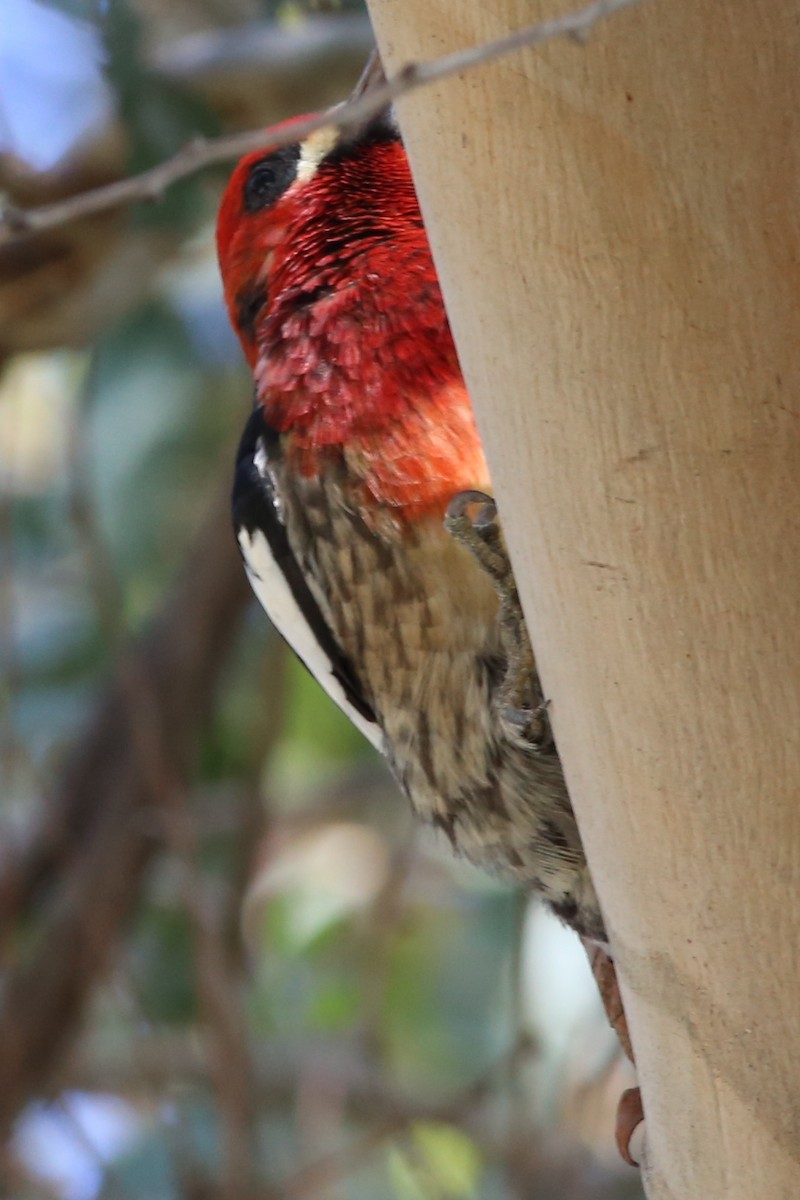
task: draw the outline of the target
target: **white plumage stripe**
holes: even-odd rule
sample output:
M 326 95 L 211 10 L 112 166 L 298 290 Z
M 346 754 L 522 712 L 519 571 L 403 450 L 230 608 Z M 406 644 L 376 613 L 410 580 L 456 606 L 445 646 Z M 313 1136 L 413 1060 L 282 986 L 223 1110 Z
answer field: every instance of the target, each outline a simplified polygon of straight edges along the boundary
M 280 567 L 273 556 L 266 536 L 257 529 L 250 531 L 240 526 L 237 536 L 251 585 L 257 598 L 279 632 L 328 694 L 378 751 L 383 753 L 383 734 L 377 723 L 369 720 L 350 702 L 344 689 L 334 672 L 334 665 L 317 639 L 313 630 L 306 620 Z

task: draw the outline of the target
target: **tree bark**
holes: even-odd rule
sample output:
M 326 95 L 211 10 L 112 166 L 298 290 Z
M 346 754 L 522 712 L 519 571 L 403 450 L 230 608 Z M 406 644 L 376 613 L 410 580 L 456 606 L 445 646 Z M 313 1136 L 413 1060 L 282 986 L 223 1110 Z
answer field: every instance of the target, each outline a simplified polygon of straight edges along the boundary
M 560 749 L 607 919 L 631 1029 L 647 1115 L 645 1182 L 651 1200 L 745 1200 L 800 1196 L 800 1048 L 797 890 L 800 867 L 800 241 L 798 194 L 800 127 L 800 22 L 790 0 L 714 3 L 710 0 L 664 0 L 628 10 L 598 25 L 586 46 L 564 41 L 521 53 L 406 98 L 398 108 L 462 361 L 476 406 Z M 554 12 L 539 0 L 369 0 L 387 71 L 484 40 Z

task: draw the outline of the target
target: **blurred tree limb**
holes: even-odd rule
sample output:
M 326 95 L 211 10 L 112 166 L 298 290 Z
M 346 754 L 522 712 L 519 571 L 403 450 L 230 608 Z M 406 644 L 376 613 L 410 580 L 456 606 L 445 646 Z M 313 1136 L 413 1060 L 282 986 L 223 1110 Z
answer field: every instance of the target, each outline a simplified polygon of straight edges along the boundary
M 20 948 L 19 961 L 8 964 L 0 999 L 0 1125 L 6 1128 L 26 1101 L 44 1087 L 79 1026 L 85 1003 L 110 960 L 123 925 L 136 903 L 145 866 L 162 839 L 165 813 L 191 777 L 197 740 L 248 601 L 249 591 L 230 530 L 227 493 L 219 496 L 199 531 L 185 567 L 150 628 L 125 655 L 85 734 L 74 750 L 48 810 L 25 852 L 0 867 L 0 938 L 7 941 L 35 901 L 39 920 L 28 944 Z

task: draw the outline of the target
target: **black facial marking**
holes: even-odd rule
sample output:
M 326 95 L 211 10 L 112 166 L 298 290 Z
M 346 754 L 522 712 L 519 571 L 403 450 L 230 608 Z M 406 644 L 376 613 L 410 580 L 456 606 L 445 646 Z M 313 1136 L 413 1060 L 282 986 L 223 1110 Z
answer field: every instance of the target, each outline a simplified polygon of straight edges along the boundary
M 280 148 L 256 162 L 251 167 L 244 187 L 243 200 L 245 212 L 252 213 L 262 211 L 274 205 L 296 178 L 298 161 L 300 156 L 300 146 L 296 144 Z
M 256 322 L 261 311 L 267 302 L 267 290 L 265 284 L 242 291 L 236 295 L 236 309 L 238 324 L 241 330 L 251 339 L 255 336 Z

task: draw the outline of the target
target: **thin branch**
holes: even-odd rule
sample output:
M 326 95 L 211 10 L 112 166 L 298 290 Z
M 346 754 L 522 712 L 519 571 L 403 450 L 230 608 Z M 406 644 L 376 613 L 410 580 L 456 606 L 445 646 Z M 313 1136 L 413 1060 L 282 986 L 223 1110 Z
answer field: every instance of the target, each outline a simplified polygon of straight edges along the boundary
M 323 126 L 349 127 L 359 125 L 396 100 L 424 86 L 504 57 L 518 50 L 566 37 L 582 42 L 599 21 L 644 0 L 594 0 L 583 8 L 555 19 L 539 22 L 494 40 L 423 63 L 411 63 L 386 82 L 345 103 L 337 105 L 318 115 L 285 122 L 280 125 L 208 140 L 195 138 L 173 157 L 143 173 L 55 203 L 29 209 L 6 207 L 0 214 L 0 247 L 20 236 L 52 228 L 82 217 L 138 201 L 159 199 L 170 186 L 204 168 L 229 162 L 267 145 L 275 149 L 302 139 Z

